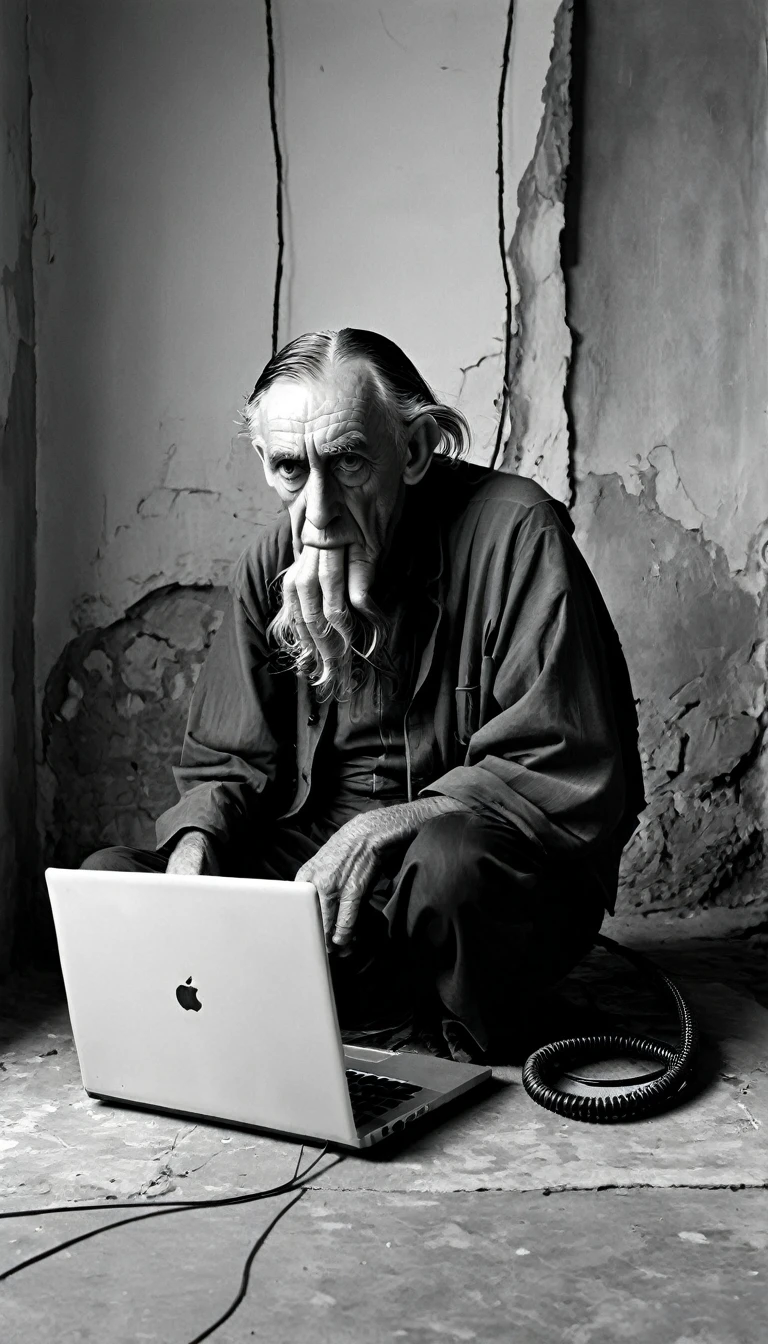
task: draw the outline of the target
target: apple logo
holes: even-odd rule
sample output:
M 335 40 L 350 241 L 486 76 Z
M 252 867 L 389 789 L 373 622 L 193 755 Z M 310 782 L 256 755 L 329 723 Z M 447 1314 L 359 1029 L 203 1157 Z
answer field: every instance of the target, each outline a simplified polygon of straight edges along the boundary
M 191 984 L 192 979 L 191 975 L 184 984 L 178 986 L 176 990 L 176 998 L 183 1009 L 196 1012 L 200 1010 L 202 1005 L 198 998 L 198 989 Z

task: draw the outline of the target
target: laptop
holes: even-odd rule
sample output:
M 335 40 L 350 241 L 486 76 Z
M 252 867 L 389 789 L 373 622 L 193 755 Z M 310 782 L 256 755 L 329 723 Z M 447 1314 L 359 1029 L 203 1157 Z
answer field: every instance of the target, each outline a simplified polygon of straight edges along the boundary
M 491 1069 L 430 1056 L 343 1045 L 338 1024 L 318 897 L 313 884 L 223 877 L 140 874 L 50 868 L 46 873 L 66 992 L 84 1088 L 94 1098 L 361 1150 L 399 1133 L 412 1122 L 488 1081 Z

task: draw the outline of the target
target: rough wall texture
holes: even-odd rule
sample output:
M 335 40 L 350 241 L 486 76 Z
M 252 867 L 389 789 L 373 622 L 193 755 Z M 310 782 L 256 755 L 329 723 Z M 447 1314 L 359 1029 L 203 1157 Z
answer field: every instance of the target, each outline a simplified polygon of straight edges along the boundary
M 581 542 L 619 627 L 630 667 L 638 706 L 648 806 L 624 858 L 624 898 L 630 902 L 661 908 L 690 907 L 719 895 L 728 902 L 731 880 L 763 860 L 761 724 L 765 707 L 764 608 L 733 579 L 721 548 L 703 546 L 698 538 L 659 510 L 653 473 L 649 473 L 639 496 L 627 492 L 617 476 L 589 476 L 580 483 L 577 514 L 587 530 Z
M 117 620 L 134 602 L 164 583 L 224 583 L 233 559 L 275 508 L 255 460 L 234 433 L 238 412 L 269 352 L 275 257 L 274 168 L 269 128 L 263 6 L 248 0 L 163 0 L 159 3 L 36 0 L 30 10 L 33 142 L 39 223 L 35 236 L 39 394 L 38 438 L 40 527 L 37 641 L 40 686 L 73 633 Z M 461 399 L 482 445 L 494 436 L 500 363 L 462 373 L 499 346 L 504 308 L 496 234 L 496 100 L 507 0 L 458 5 L 432 0 L 314 0 L 275 6 L 281 129 L 287 174 L 287 244 L 281 339 L 317 327 L 351 324 L 382 330 L 402 343 L 442 395 Z M 533 150 L 540 120 L 555 0 L 519 0 L 519 29 L 537 36 L 516 48 L 510 86 L 510 121 Z M 532 107 L 516 104 L 517 68 L 534 68 Z M 515 179 L 511 173 L 509 227 L 514 228 Z
M 247 0 L 162 0 L 158 4 L 36 0 L 30 6 L 32 141 L 38 223 L 34 239 L 38 374 L 38 589 L 36 611 L 38 681 L 41 686 L 72 634 L 119 619 L 136 601 L 163 584 L 225 582 L 234 557 L 271 510 L 258 464 L 235 433 L 239 407 L 268 351 L 274 258 L 274 196 L 265 72 L 263 9 Z
M 50 823 L 45 845 L 53 863 L 76 867 L 88 853 L 106 844 L 123 844 L 154 848 L 154 819 L 178 797 L 170 768 L 177 761 L 190 695 L 207 649 L 222 616 L 226 591 L 218 588 L 169 587 L 141 600 L 120 620 L 105 628 L 81 635 L 69 643 L 48 682 L 43 709 L 45 778 L 51 790 Z
M 26 5 L 19 0 L 2 0 L 0 7 L 0 200 L 3 206 L 0 227 L 0 266 L 3 300 L 0 312 L 0 973 L 7 967 L 17 901 L 28 890 L 36 848 L 34 822 L 34 659 L 33 636 L 35 516 L 35 375 L 31 246 L 32 186 L 29 156 L 29 102 L 26 39 Z
M 523 175 L 518 191 L 518 217 L 508 255 L 518 290 L 510 373 L 509 437 L 503 459 L 503 467 L 537 479 L 553 496 L 568 504 L 571 498 L 569 429 L 564 398 L 571 353 L 571 336 L 566 321 L 564 280 L 560 257 L 571 127 L 571 40 L 574 0 L 564 0 L 555 18 L 550 66 L 543 92 L 544 111 L 532 160 Z
M 519 191 L 520 213 L 510 246 L 518 291 L 512 418 L 515 445 L 504 464 L 536 476 L 563 500 L 573 491 L 578 538 L 600 582 L 625 645 L 638 701 L 649 805 L 624 861 L 624 899 L 646 907 L 691 909 L 703 902 L 745 900 L 762 865 L 765 824 L 765 619 L 768 558 L 768 474 L 765 469 L 768 368 L 763 351 L 768 307 L 764 222 L 768 209 L 765 5 L 753 0 L 605 0 L 562 2 L 556 16 L 543 119 Z M 122 610 L 134 576 L 146 597 L 105 629 L 86 631 L 68 645 L 51 674 L 46 699 L 46 775 L 54 852 L 66 862 L 104 840 L 151 840 L 151 818 L 172 797 L 169 768 L 180 738 L 186 700 L 222 598 L 216 590 L 168 590 L 169 582 L 220 581 L 221 570 L 210 567 L 211 528 L 226 513 L 221 564 L 240 527 L 248 489 L 236 457 L 215 477 L 190 471 L 189 429 L 173 419 L 164 425 L 157 477 L 138 495 L 137 520 L 116 513 L 88 573 L 92 591 Z M 568 77 L 573 29 L 586 61 L 578 138 L 579 190 L 569 198 L 579 251 L 563 282 L 560 259 L 570 115 Z M 499 360 L 494 349 L 462 370 L 473 399 L 492 394 Z M 104 623 L 106 608 L 84 602 L 77 614 L 83 624 Z M 569 375 L 571 326 L 577 355 Z
M 46 754 L 40 770 L 43 827 L 62 862 L 116 837 L 150 840 L 149 816 L 166 804 L 188 693 L 175 678 L 191 657 L 178 594 L 168 608 L 168 585 L 222 585 L 238 552 L 276 509 L 252 452 L 232 428 L 241 400 L 268 352 L 274 262 L 273 169 L 266 98 L 263 13 L 248 0 L 165 0 L 159 5 L 105 5 L 99 0 L 36 0 L 31 12 L 33 135 L 40 221 L 35 240 L 40 398 L 38 676 L 45 689 Z M 494 441 L 504 303 L 496 238 L 496 98 L 507 0 L 458 7 L 436 0 L 314 0 L 312 5 L 277 6 L 280 116 L 287 170 L 287 259 L 282 335 L 344 322 L 379 328 L 402 342 L 441 393 L 467 409 L 481 453 Z M 519 0 L 510 81 L 509 228 L 514 231 L 517 182 L 533 155 L 556 160 L 565 142 L 541 134 L 542 100 L 558 9 L 558 95 L 562 101 L 570 0 Z M 154 614 L 153 635 L 166 641 L 154 690 L 144 698 L 122 675 L 146 613 Z M 112 683 L 89 660 L 95 650 L 110 659 Z M 554 236 L 549 228 L 542 266 L 552 268 Z M 159 688 L 179 692 L 164 707 Z
M 578 259 L 568 273 L 569 319 L 577 341 L 571 403 L 574 431 L 575 514 L 580 542 L 599 579 L 626 649 L 639 709 L 649 805 L 623 865 L 625 899 L 650 907 L 690 908 L 705 900 L 743 900 L 762 880 L 754 875 L 732 886 L 745 869 L 761 870 L 765 824 L 765 635 L 768 498 L 765 335 L 768 316 L 765 219 L 768 208 L 766 5 L 760 0 L 591 0 L 586 6 L 586 70 L 578 200 Z

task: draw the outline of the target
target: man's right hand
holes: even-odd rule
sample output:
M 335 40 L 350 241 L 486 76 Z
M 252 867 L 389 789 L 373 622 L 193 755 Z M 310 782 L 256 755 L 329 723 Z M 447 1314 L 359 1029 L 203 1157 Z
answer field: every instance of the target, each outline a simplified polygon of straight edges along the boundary
M 166 870 L 166 874 L 191 876 L 205 874 L 218 875 L 220 871 L 212 841 L 205 832 L 194 830 L 188 830 L 183 833 L 171 853 Z

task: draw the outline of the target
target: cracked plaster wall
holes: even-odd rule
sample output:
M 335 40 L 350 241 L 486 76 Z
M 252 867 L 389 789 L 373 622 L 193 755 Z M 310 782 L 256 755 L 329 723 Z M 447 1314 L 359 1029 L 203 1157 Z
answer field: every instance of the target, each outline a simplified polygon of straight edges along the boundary
M 638 701 L 649 805 L 624 864 L 624 899 L 651 909 L 747 899 L 762 864 L 764 826 L 765 571 L 768 560 L 765 331 L 766 89 L 765 8 L 753 0 L 609 0 L 541 5 L 518 6 L 511 86 L 509 236 L 515 288 L 511 437 L 503 465 L 537 477 L 574 508 L 579 540 L 600 581 L 626 648 Z M 265 352 L 272 253 L 271 168 L 264 126 L 263 51 L 250 8 L 200 6 L 181 32 L 174 4 L 110 14 L 87 2 L 63 28 L 55 6 L 39 3 L 35 47 L 43 212 L 36 253 L 46 391 L 40 424 L 45 528 L 38 616 L 46 700 L 48 820 L 56 853 L 71 856 L 100 839 L 150 840 L 150 817 L 170 797 L 170 768 L 200 647 L 185 644 L 218 610 L 218 589 L 235 553 L 272 508 L 240 440 L 225 429 Z M 504 6 L 490 2 L 479 11 L 323 0 L 309 11 L 280 10 L 281 94 L 288 165 L 289 238 L 285 333 L 347 321 L 380 326 L 402 341 L 440 389 L 469 411 L 483 458 L 491 441 L 500 370 L 500 278 L 495 257 L 493 106 Z M 578 142 L 569 146 L 571 41 L 580 70 Z M 563 280 L 559 250 L 568 203 L 571 265 Z M 89 777 L 88 808 L 73 805 L 74 789 Z M 170 78 L 170 50 L 185 72 L 184 89 Z M 578 150 L 578 165 L 565 200 L 568 155 Z M 377 172 L 340 171 L 368 156 Z M 67 131 L 48 135 L 64 105 Z M 222 215 L 219 198 L 241 203 Z
M 175 585 L 146 596 L 116 623 L 80 635 L 70 642 L 48 681 L 43 707 L 44 754 L 51 778 L 61 783 L 50 796 L 47 848 L 53 863 L 76 867 L 88 853 L 107 843 L 155 848 L 154 819 L 178 798 L 171 771 L 183 735 L 189 696 L 225 607 L 226 589 Z
M 587 0 L 576 263 L 568 270 L 569 315 L 576 351 L 572 383 L 576 533 L 602 587 L 627 652 L 639 709 L 649 805 L 623 864 L 625 899 L 649 907 L 691 907 L 706 899 L 731 902 L 749 898 L 762 864 L 765 823 L 765 629 L 768 520 L 766 323 L 768 316 L 765 219 L 768 212 L 766 6 L 761 0 Z
M 72 857 L 104 839 L 150 840 L 149 813 L 164 806 L 190 684 L 181 609 L 194 624 L 203 585 L 212 585 L 211 602 L 255 528 L 275 514 L 256 462 L 235 426 L 240 405 L 268 353 L 274 262 L 274 171 L 269 133 L 262 9 L 248 0 L 106 6 L 99 0 L 37 0 L 32 9 L 33 146 L 39 220 L 35 241 L 39 391 L 39 577 L 36 621 L 39 686 L 45 688 L 41 818 L 55 853 Z M 501 370 L 503 303 L 496 219 L 496 102 L 507 0 L 448 6 L 441 0 L 313 0 L 312 5 L 276 4 L 280 120 L 287 171 L 287 245 L 282 337 L 317 326 L 353 324 L 381 329 L 403 344 L 441 394 L 466 409 L 482 458 L 493 441 Z M 515 234 L 518 187 L 542 141 L 543 97 L 555 38 L 562 100 L 571 0 L 520 0 L 516 14 L 509 91 L 508 231 Z M 121 670 L 140 640 L 136 621 L 170 619 L 167 593 L 178 584 L 189 588 L 174 599 L 173 671 L 138 705 Z M 554 266 L 558 215 L 547 233 L 546 266 Z M 562 377 L 553 418 L 562 417 Z
M 516 286 L 515 328 L 511 350 L 510 376 L 509 434 L 502 460 L 504 468 L 534 478 L 562 503 L 571 503 L 570 441 L 565 395 L 571 355 L 571 336 L 566 319 L 566 293 L 561 258 L 561 236 L 565 221 L 566 172 L 569 164 L 572 114 L 571 99 L 573 0 L 563 0 L 554 18 L 550 64 L 543 92 L 544 109 L 533 154 L 519 181 L 517 218 L 509 250 L 509 260 Z
M 7 969 L 17 901 L 28 885 L 30 855 L 34 853 L 34 748 L 33 647 L 35 504 L 35 377 L 31 254 L 32 192 L 29 157 L 29 108 L 26 33 L 26 5 L 19 0 L 1 0 L 0 15 L 0 269 L 2 273 L 2 308 L 0 312 L 0 972 Z
M 165 0 L 159 5 L 103 5 L 100 0 L 36 0 L 31 17 L 33 141 L 39 223 L 35 239 L 39 389 L 39 576 L 37 610 L 38 677 L 41 687 L 71 634 L 112 621 L 153 588 L 170 582 L 221 583 L 255 527 L 275 513 L 255 461 L 235 425 L 243 398 L 268 355 L 275 254 L 274 171 L 269 133 L 262 9 L 247 0 Z M 276 5 L 280 118 L 287 173 L 287 245 L 282 338 L 319 326 L 354 324 L 382 329 L 405 346 L 443 396 L 460 402 L 471 417 L 481 454 L 493 437 L 504 309 L 496 225 L 496 100 L 507 0 L 455 6 L 440 0 L 314 0 L 312 5 Z M 557 0 L 525 0 L 518 6 L 510 85 L 509 231 L 514 232 L 518 181 L 534 152 L 542 116 L 541 95 L 549 65 Z

